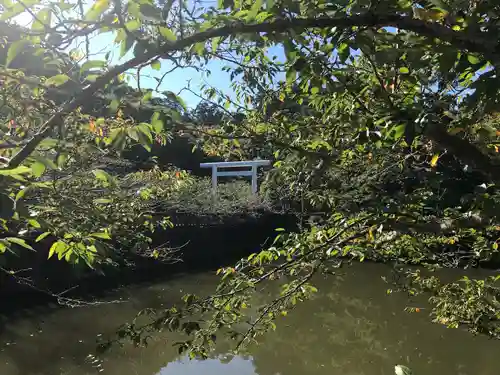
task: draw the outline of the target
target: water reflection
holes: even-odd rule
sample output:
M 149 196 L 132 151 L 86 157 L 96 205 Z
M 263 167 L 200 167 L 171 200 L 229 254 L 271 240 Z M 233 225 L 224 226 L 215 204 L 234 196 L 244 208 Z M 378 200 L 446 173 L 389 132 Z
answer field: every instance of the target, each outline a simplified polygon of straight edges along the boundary
M 303 375 L 311 374 L 368 375 L 391 374 L 396 363 L 409 364 L 419 375 L 497 375 L 496 354 L 500 352 L 500 343 L 483 337 L 474 337 L 460 330 L 452 330 L 430 323 L 424 312 L 412 315 L 403 311 L 408 302 L 404 295 L 385 296 L 386 286 L 380 277 L 389 271 L 385 266 L 367 264 L 345 269 L 343 279 L 333 278 L 317 280 L 320 291 L 315 299 L 300 305 L 286 317 L 279 319 L 276 332 L 265 337 L 258 346 L 248 348 L 248 356 L 226 356 L 229 343 L 222 343 L 211 359 L 204 361 L 191 361 L 179 357 L 172 343 L 178 338 L 160 335 L 146 348 L 135 348 L 129 345 L 114 348 L 98 361 L 86 356 L 94 350 L 96 334 L 113 332 L 119 324 L 129 319 L 142 307 L 172 303 L 181 294 L 193 291 L 210 293 L 216 279 L 210 274 L 187 276 L 167 283 L 129 289 L 119 295 L 126 303 L 70 310 L 44 309 L 30 311 L 26 316 L 9 325 L 0 342 L 0 375 L 49 375 L 62 374 L 83 375 L 99 373 L 114 375 L 136 374 L 145 375 L 189 375 L 193 374 L 260 375 Z
M 189 359 L 185 359 L 172 362 L 165 367 L 161 369 L 158 375 L 201 375 L 199 374 L 208 375 L 235 374 L 242 375 L 255 375 L 259 374 L 255 370 L 252 359 L 251 357 L 244 358 L 238 356 L 229 358 L 229 360 L 223 356 L 212 359 L 208 359 L 204 361 L 190 361 Z

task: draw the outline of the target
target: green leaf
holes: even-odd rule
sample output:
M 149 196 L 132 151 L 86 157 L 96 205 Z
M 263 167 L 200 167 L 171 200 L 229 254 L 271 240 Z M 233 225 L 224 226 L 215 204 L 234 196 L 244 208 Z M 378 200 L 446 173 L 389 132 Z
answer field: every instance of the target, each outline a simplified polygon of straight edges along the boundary
M 169 99 L 174 101 L 181 105 L 184 110 L 187 110 L 187 107 L 183 99 L 179 96 L 174 93 L 175 92 L 169 91 L 164 91 L 163 94 L 164 95 Z
M 25 10 L 24 6 L 20 3 L 15 3 L 11 7 L 10 6 L 8 11 L 4 11 L 0 16 L 0 20 L 4 21 L 12 18 L 24 12 Z
M 350 54 L 350 49 L 348 44 L 346 43 L 342 43 L 339 47 L 337 51 L 339 57 L 342 62 L 345 62 L 349 56 Z
M 24 166 L 21 166 L 11 169 L 0 170 L 0 175 L 3 176 L 13 176 L 18 175 L 27 174 L 32 172 L 31 168 Z
M 149 124 L 141 123 L 135 127 L 135 130 L 136 128 L 140 143 L 148 149 L 152 143 L 153 142 L 153 138 L 151 130 L 148 125 Z
M 6 63 L 5 61 L 5 65 L 7 68 L 10 64 L 20 52 L 22 52 L 23 48 L 27 45 L 29 44 L 29 40 L 22 39 L 12 43 L 9 48 L 7 54 Z
M 176 35 L 168 28 L 164 27 L 159 27 L 159 31 L 160 33 L 166 40 L 171 41 L 176 41 L 177 39 Z
M 113 201 L 112 199 L 102 198 L 98 199 L 95 199 L 93 202 L 96 204 L 105 204 L 112 203 Z
M 45 83 L 46 85 L 51 86 L 60 86 L 67 82 L 70 78 L 70 77 L 64 74 L 59 74 L 54 76 L 53 76 L 46 80 Z
M 29 219 L 28 221 L 29 225 L 30 225 L 35 228 L 41 228 L 41 226 L 39 222 L 37 220 L 33 219 Z
M 118 109 L 120 105 L 120 101 L 116 99 L 113 99 L 108 106 L 109 110 L 112 112 L 117 112 Z
M 111 238 L 107 232 L 102 232 L 100 233 L 91 233 L 90 236 L 93 237 L 102 239 L 106 239 L 110 240 Z
M 57 170 L 58 168 L 56 164 L 50 159 L 46 157 L 40 156 L 42 155 L 39 155 L 32 157 L 36 160 L 41 163 L 46 167 L 52 170 Z
M 16 244 L 30 250 L 35 251 L 29 244 L 27 244 L 25 240 L 20 238 L 14 237 L 7 237 L 4 239 L 11 243 Z
M 204 42 L 200 42 L 195 44 L 192 46 L 192 50 L 197 54 L 202 56 L 205 51 L 205 44 Z
M 16 201 L 22 199 L 26 193 L 30 188 L 30 186 L 26 187 L 20 190 L 16 195 L 15 199 Z
M 155 70 L 159 71 L 161 68 L 161 62 L 159 60 L 155 60 L 151 63 L 151 67 Z
M 88 71 L 95 68 L 103 68 L 106 66 L 106 62 L 101 60 L 89 60 L 91 61 L 86 61 L 82 66 L 80 70 L 81 73 Z
M 162 120 L 159 117 L 159 112 L 157 112 L 152 116 L 151 123 L 153 129 L 156 133 L 160 133 L 162 132 L 164 128 L 164 124 Z
M 253 3 L 251 8 L 248 14 L 247 19 L 248 20 L 255 19 L 255 18 L 261 9 L 263 0 L 253 0 Z
M 297 72 L 293 69 L 289 69 L 286 74 L 286 81 L 288 85 L 293 85 L 297 78 Z
M 41 234 L 35 239 L 35 242 L 39 242 L 45 238 L 52 233 L 48 232 L 45 232 Z
M 108 0 L 97 0 L 92 6 L 89 11 L 85 14 L 85 20 L 90 21 L 96 21 L 100 16 L 103 13 L 108 9 L 110 5 L 110 1 Z
M 31 165 L 31 168 L 33 172 L 33 176 L 37 178 L 38 178 L 41 176 L 42 176 L 46 169 L 46 166 L 42 163 L 38 161 Z
M 127 138 L 126 137 L 126 132 L 122 129 L 116 129 L 111 133 L 110 137 L 111 139 L 111 143 L 113 147 L 119 150 L 122 150 L 125 146 Z
M 124 25 L 126 29 L 130 31 L 134 31 L 140 28 L 141 24 L 139 20 L 134 19 L 134 20 L 129 21 Z
M 403 74 L 407 74 L 409 73 L 409 69 L 406 67 L 400 67 L 399 70 L 399 72 Z
M 52 12 L 50 8 L 42 8 L 37 14 L 36 12 L 36 17 L 33 22 L 32 25 L 32 30 L 35 31 L 42 31 L 51 26 L 51 12 Z
M 216 52 L 218 47 L 220 43 L 222 38 L 220 37 L 217 37 L 213 38 L 211 43 L 212 51 L 212 52 Z
M 62 154 L 58 155 L 56 162 L 58 168 L 61 169 L 65 164 L 68 159 L 68 154 L 64 153 L 60 153 Z
M 403 136 L 405 132 L 406 125 L 405 124 L 401 124 L 403 125 L 400 125 L 393 127 L 392 131 L 394 132 L 393 136 L 394 140 L 397 140 Z
M 55 242 L 54 242 L 49 250 L 48 259 L 50 259 L 54 254 L 58 254 L 62 255 L 66 250 L 68 247 L 68 246 L 65 242 L 61 241 L 57 241 Z M 59 260 L 61 257 L 62 256 L 59 256 Z
M 101 181 L 109 183 L 108 182 L 110 181 L 111 177 L 108 173 L 100 169 L 96 169 L 92 171 L 92 172 L 97 179 Z
M 471 54 L 467 55 L 467 58 L 469 62 L 470 63 L 474 65 L 480 63 L 480 60 L 477 56 L 473 55 L 469 55 Z

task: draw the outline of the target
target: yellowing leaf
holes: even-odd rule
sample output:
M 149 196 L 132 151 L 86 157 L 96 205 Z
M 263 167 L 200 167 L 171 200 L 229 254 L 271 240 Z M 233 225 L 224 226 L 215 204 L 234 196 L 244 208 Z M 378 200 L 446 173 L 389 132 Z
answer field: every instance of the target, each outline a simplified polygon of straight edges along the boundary
M 438 160 L 440 156 L 439 154 L 435 154 L 432 158 L 430 162 L 430 164 L 433 168 L 434 167 L 437 165 Z

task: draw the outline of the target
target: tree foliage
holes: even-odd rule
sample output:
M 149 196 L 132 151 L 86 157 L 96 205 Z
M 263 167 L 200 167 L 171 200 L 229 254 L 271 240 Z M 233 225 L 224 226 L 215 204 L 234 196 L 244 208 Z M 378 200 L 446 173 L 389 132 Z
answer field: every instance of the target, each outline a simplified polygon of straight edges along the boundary
M 9 23 L 22 12 L 33 22 L 18 40 L 5 40 L 6 56 L 0 71 L 2 79 L 2 221 L 30 222 L 17 205 L 19 192 L 41 183 L 40 179 L 54 171 L 75 175 L 75 167 L 89 155 L 114 154 L 133 142 L 150 149 L 152 141 L 164 139 L 166 129 L 199 135 L 207 152 L 225 157 L 262 156 L 273 158 L 275 168 L 266 182 L 266 190 L 275 199 L 285 201 L 300 212 L 325 211 L 325 220 L 296 234 L 281 234 L 272 247 L 239 262 L 235 267 L 221 268 L 222 282 L 214 295 L 204 299 L 186 295 L 185 306 L 154 313 L 146 326 L 129 325 L 124 332 L 140 343 L 148 329 L 182 329 L 191 337 L 179 347 L 204 356 L 221 328 L 231 335 L 239 347 L 274 325 L 273 319 L 316 291 L 310 280 L 315 273 L 329 273 L 342 257 L 424 265 L 431 267 L 488 265 L 498 261 L 499 148 L 498 102 L 500 46 L 499 1 L 471 2 L 458 0 L 386 1 L 345 0 L 332 2 L 322 0 L 220 1 L 213 7 L 199 2 L 134 0 L 95 1 L 87 10 L 82 2 L 39 0 L 22 3 L 3 0 L 1 19 Z M 435 320 L 467 325 L 473 330 L 497 335 L 499 329 L 482 323 L 498 320 L 498 289 L 487 282 L 456 283 L 444 287 L 429 281 L 425 285 L 434 292 Z M 199 90 L 216 115 L 234 106 L 245 115 L 237 119 L 228 115 L 221 126 L 202 128 L 183 117 L 186 108 L 179 96 L 163 87 L 170 71 L 190 67 L 208 75 L 210 61 L 221 61 L 232 82 L 235 98 L 208 84 Z M 141 108 L 156 100 L 155 95 L 177 103 L 177 108 L 155 114 L 138 123 L 123 115 L 123 106 Z M 287 281 L 273 302 L 254 307 L 250 299 L 258 284 L 286 276 Z M 110 52 L 119 52 L 119 61 L 110 55 L 91 57 L 92 37 L 110 35 L 114 44 Z M 37 55 L 52 69 L 50 74 L 35 73 L 15 66 L 16 58 Z M 105 94 L 110 100 L 106 113 L 94 118 L 84 107 L 91 97 Z M 124 81 L 134 76 L 138 89 L 133 94 L 112 90 L 115 83 Z M 147 69 L 156 75 L 156 88 L 144 89 L 141 80 Z M 96 183 L 113 185 L 107 177 L 94 168 Z M 488 293 L 487 306 L 483 300 L 466 297 L 474 293 Z M 4 245 L 22 242 L 21 236 L 2 239 Z M 65 229 L 69 234 L 76 223 L 68 221 Z M 274 56 L 276 48 L 283 50 L 282 56 Z M 133 219 L 133 211 L 124 215 Z M 75 189 L 67 193 L 76 197 Z

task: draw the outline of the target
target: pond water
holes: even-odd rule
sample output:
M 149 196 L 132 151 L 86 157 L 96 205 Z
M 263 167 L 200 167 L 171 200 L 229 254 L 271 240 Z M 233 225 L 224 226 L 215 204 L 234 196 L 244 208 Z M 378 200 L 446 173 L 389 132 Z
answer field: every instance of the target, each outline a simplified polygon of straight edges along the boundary
M 131 345 L 116 346 L 96 360 L 89 359 L 88 354 L 94 352 L 97 336 L 111 333 L 145 307 L 157 307 L 175 302 L 179 295 L 189 292 L 208 294 L 214 289 L 216 279 L 212 273 L 182 276 L 162 283 L 128 288 L 114 294 L 109 298 L 123 302 L 82 308 L 66 309 L 42 307 L 24 311 L 16 317 L 5 321 L 0 339 L 0 375 L 83 375 L 99 373 L 113 375 L 216 375 L 324 375 L 371 375 L 394 374 L 394 364 L 410 365 L 416 375 L 495 375 L 499 373 L 498 356 L 500 352 L 500 342 L 481 336 L 474 336 L 460 329 L 450 329 L 431 323 L 427 316 L 428 310 L 416 301 L 409 301 L 405 295 L 395 293 L 387 295 L 388 286 L 380 277 L 389 275 L 390 269 L 384 265 L 360 264 L 352 267 L 343 267 L 339 272 L 339 276 L 316 280 L 320 292 L 314 299 L 301 304 L 286 317 L 280 318 L 275 332 L 264 336 L 258 345 L 249 348 L 248 355 L 236 356 L 225 355 L 223 346 L 209 359 L 204 361 L 190 360 L 178 355 L 169 336 L 158 336 L 147 348 L 135 348 Z M 419 313 L 404 312 L 405 306 L 422 307 Z

